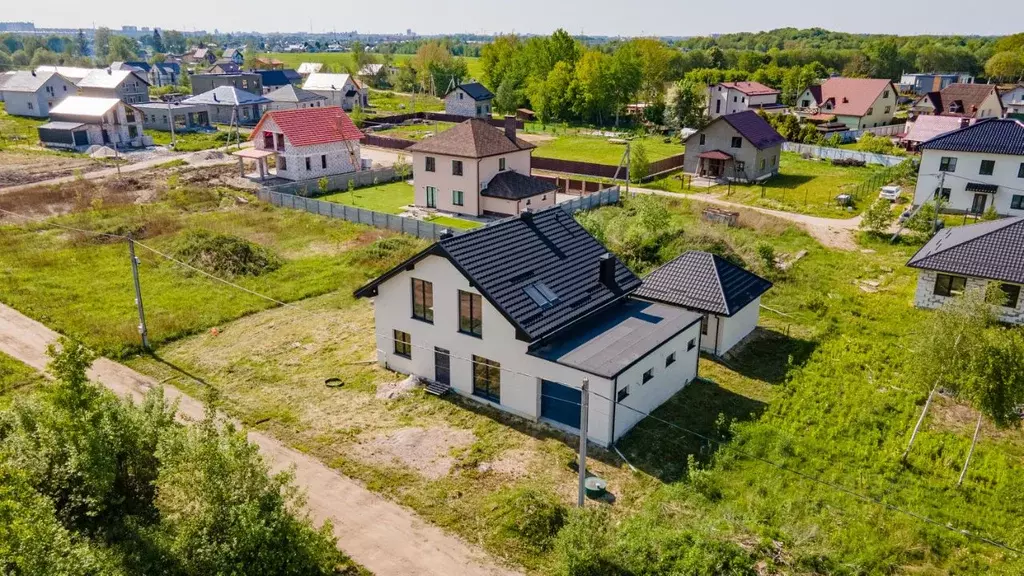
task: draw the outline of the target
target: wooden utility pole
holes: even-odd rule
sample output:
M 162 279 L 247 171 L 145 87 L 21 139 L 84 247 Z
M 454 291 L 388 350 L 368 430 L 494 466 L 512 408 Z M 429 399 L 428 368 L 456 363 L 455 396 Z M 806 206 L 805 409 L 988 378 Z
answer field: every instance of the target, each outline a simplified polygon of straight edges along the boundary
M 135 254 L 135 250 L 134 241 L 130 233 L 128 239 L 129 252 L 131 263 L 135 293 L 135 299 L 139 320 L 138 330 L 141 336 L 143 348 L 148 351 L 150 347 L 142 297 L 138 266 L 139 261 Z
M 588 425 L 589 383 L 588 378 L 583 378 L 581 388 L 581 421 L 580 428 L 578 478 L 578 506 L 583 508 L 585 496 L 586 464 Z

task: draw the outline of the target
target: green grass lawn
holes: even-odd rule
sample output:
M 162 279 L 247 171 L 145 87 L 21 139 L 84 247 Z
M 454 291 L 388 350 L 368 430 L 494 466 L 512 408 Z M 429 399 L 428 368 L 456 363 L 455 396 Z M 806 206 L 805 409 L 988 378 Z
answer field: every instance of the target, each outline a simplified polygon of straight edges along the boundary
M 399 214 L 403 212 L 405 207 L 414 203 L 414 187 L 405 181 L 394 182 L 356 189 L 351 192 L 337 192 L 321 197 L 320 200 L 355 206 L 374 211 L 392 214 Z
M 286 68 L 297 68 L 303 62 L 325 63 L 331 72 L 345 72 L 353 65 L 352 54 L 347 52 L 337 53 L 320 52 L 322 53 L 261 53 L 257 56 L 274 58 L 284 62 Z M 463 57 L 467 64 L 470 78 L 482 78 L 482 69 L 479 58 L 473 57 Z M 410 54 L 396 54 L 393 61 L 397 64 L 412 59 L 414 55 Z
M 461 230 L 468 230 L 477 228 L 484 225 L 479 222 L 444 216 L 435 216 L 426 218 L 426 220 L 438 225 L 445 226 Z
M 175 134 L 175 150 L 185 152 L 198 151 L 222 147 L 227 145 L 230 139 L 233 143 L 234 134 L 226 130 L 218 130 L 208 132 L 188 132 Z M 171 142 L 171 135 L 170 131 L 146 130 L 145 133 L 153 138 L 155 145 L 164 146 L 169 146 Z M 247 135 L 240 135 L 243 142 L 247 139 Z
M 609 143 L 608 138 L 576 135 L 558 135 L 556 139 L 536 142 L 538 147 L 534 152 L 534 156 L 550 158 L 616 165 L 621 161 L 625 148 L 623 144 Z M 647 136 L 642 139 L 650 161 L 654 161 L 685 152 L 683 146 L 675 142 L 665 143 L 663 137 Z
M 444 122 L 432 122 L 428 123 L 399 126 L 385 130 L 378 130 L 373 133 L 383 136 L 412 140 L 420 140 L 430 135 L 435 135 L 448 129 L 455 125 L 454 123 Z
M 418 94 L 414 97 L 409 94 L 404 94 L 391 91 L 371 89 L 369 97 L 370 108 L 366 111 L 373 115 L 384 116 L 427 111 L 444 112 L 444 101 L 440 98 Z
M 9 115 L 6 111 L 5 104 L 0 101 L 0 148 L 11 145 L 34 145 L 39 141 L 37 127 L 49 121 L 46 119 L 41 119 Z
M 643 185 L 646 187 L 674 192 L 697 193 L 712 193 L 730 201 L 773 209 L 828 217 L 845 218 L 854 216 L 867 207 L 869 201 L 877 197 L 878 190 L 869 191 L 849 210 L 836 204 L 836 196 L 846 193 L 852 194 L 860 189 L 864 183 L 885 173 L 886 169 L 881 166 L 848 167 L 834 166 L 826 161 L 804 159 L 796 153 L 783 152 L 780 161 L 780 174 L 766 181 L 763 193 L 761 185 L 721 185 L 710 188 L 697 188 L 683 189 L 683 182 L 675 174 Z
M 5 354 L 0 351 L 0 408 L 4 407 L 12 401 L 14 397 L 33 388 L 44 381 L 43 377 L 35 370 L 19 361 Z

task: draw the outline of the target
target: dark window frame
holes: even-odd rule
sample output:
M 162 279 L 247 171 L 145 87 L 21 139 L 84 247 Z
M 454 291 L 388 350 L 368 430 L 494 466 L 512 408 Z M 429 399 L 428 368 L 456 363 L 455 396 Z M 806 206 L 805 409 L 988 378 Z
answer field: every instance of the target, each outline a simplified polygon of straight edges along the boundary
M 416 278 L 411 278 L 412 304 L 412 318 L 418 320 L 431 324 L 434 324 L 434 307 L 432 282 Z M 417 296 L 419 296 L 420 304 L 417 304 Z
M 689 351 L 693 350 L 696 346 L 696 339 L 690 339 L 688 342 L 687 347 L 687 351 Z
M 505 171 L 506 169 L 506 158 L 502 157 L 498 159 L 499 165 L 498 170 L 501 171 Z
M 995 161 L 993 160 L 981 160 L 979 171 L 979 175 L 991 175 L 994 173 Z
M 957 157 L 941 157 L 940 162 L 939 171 L 946 172 L 955 173 L 957 165 Z
M 393 331 L 394 349 L 394 354 L 407 359 L 411 359 L 412 353 L 411 334 L 400 330 L 394 329 Z
M 436 168 L 436 162 L 434 157 L 430 156 L 425 156 L 425 164 L 424 168 L 426 172 L 435 172 Z
M 937 187 L 935 190 L 935 193 L 940 199 L 949 200 L 951 195 L 951 188 L 946 187 L 940 188 Z
M 1005 307 L 1016 309 L 1020 301 L 1021 285 L 1009 283 L 998 283 L 998 289 L 1002 292 L 1005 297 L 1005 301 L 1001 305 Z
M 1011 199 L 1011 209 L 1021 210 L 1024 209 L 1024 195 L 1013 195 Z
M 675 352 L 671 352 L 666 358 L 665 362 L 665 366 L 667 367 L 673 364 L 676 360 L 676 356 Z
M 617 391 L 616 398 L 616 403 L 620 403 L 629 396 L 629 386 L 627 385 Z
M 735 136 L 731 138 L 731 148 L 735 148 L 738 149 L 742 148 L 742 137 L 738 136 Z
M 1017 177 L 1020 178 L 1024 178 L 1024 162 L 1022 162 L 1019 167 Z
M 967 278 L 962 276 L 940 273 L 938 273 L 933 288 L 933 293 L 938 296 L 949 297 L 957 296 L 963 293 L 966 289 L 966 284 Z
M 327 156 L 328 155 L 325 154 L 321 155 L 321 163 L 322 169 L 326 169 L 327 167 Z
M 653 368 L 652 368 L 645 371 L 642 375 L 642 384 L 645 384 L 650 381 L 654 378 L 653 372 Z
M 306 158 L 305 156 L 305 167 L 307 171 L 311 171 L 311 157 L 307 156 Z
M 708 335 L 709 325 L 709 316 L 706 314 L 701 317 L 701 335 Z
M 476 293 L 458 290 L 458 308 L 459 320 L 458 329 L 459 333 L 479 338 L 482 338 L 482 296 Z M 464 296 L 468 309 L 468 316 L 463 315 L 463 310 Z
M 699 136 L 699 145 L 705 145 L 706 143 L 706 134 L 702 133 Z
M 452 160 L 452 176 L 463 176 L 464 172 L 463 166 L 463 162 L 460 160 Z
M 477 355 L 472 355 L 472 376 L 473 390 L 471 394 L 494 402 L 500 404 L 501 384 L 501 368 L 500 363 Z
M 452 204 L 456 206 L 464 206 L 464 192 L 459 190 L 452 190 Z

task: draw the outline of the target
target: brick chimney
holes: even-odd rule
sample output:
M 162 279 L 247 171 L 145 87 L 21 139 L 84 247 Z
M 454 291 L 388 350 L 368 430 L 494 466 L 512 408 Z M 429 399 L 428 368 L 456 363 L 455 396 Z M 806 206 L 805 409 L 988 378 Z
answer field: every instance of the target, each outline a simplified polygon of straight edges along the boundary
M 505 118 L 504 129 L 506 137 L 507 137 L 514 142 L 516 138 L 516 117 L 512 115 L 506 115 Z

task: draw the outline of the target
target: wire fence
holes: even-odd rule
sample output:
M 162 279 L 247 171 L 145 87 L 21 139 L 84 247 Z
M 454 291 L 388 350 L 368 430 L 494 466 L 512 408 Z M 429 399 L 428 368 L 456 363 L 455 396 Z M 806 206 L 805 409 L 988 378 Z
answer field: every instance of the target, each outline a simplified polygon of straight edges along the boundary
M 905 161 L 906 157 L 872 153 L 860 151 L 788 142 L 783 142 L 783 150 L 825 159 L 852 160 L 862 161 L 868 164 L 882 165 L 889 167 L 895 166 Z

